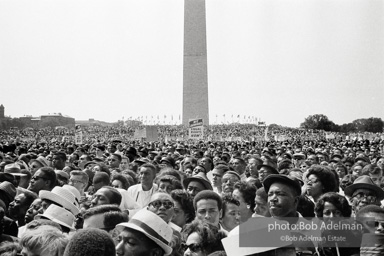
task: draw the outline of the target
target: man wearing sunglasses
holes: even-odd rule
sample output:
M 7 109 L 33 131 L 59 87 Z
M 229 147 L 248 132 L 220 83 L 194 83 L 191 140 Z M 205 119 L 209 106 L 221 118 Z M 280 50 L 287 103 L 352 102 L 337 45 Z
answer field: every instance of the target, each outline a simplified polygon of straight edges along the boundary
M 39 191 L 43 190 L 47 190 L 50 191 L 55 187 L 56 183 L 56 174 L 52 167 L 43 167 L 39 169 L 38 169 L 34 175 L 31 178 L 28 189 L 29 190 L 36 193 L 37 194 L 39 194 Z
M 384 209 L 377 205 L 369 205 L 362 208 L 357 212 L 356 217 L 360 218 L 364 218 L 363 223 L 367 233 L 363 234 L 362 243 L 360 249 L 360 255 L 384 255 L 383 236 L 384 238 Z
M 370 177 L 366 175 L 362 175 L 355 180 L 353 184 L 345 188 L 344 193 L 351 198 L 352 206 L 355 213 L 365 206 L 370 205 L 380 205 L 380 201 L 384 199 L 384 191 L 380 187 L 376 185 Z

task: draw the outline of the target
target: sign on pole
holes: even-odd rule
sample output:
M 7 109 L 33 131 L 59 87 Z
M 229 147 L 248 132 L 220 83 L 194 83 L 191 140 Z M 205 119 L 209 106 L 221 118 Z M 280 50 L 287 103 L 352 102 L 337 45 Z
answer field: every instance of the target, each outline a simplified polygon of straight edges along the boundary
M 83 144 L 83 137 L 82 130 L 80 125 L 76 125 L 75 128 L 75 143 L 76 145 L 80 145 Z
M 190 119 L 189 122 L 189 139 L 196 140 L 202 140 L 204 135 L 203 128 L 203 119 L 201 118 L 197 119 Z

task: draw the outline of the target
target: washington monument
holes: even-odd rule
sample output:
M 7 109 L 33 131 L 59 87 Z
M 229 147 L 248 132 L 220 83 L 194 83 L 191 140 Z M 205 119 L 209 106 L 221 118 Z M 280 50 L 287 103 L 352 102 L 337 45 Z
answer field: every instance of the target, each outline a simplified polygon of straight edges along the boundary
M 208 95 L 207 64 L 206 24 L 205 0 L 185 0 L 184 11 L 184 52 L 183 75 L 183 124 L 187 126 L 189 119 L 199 118 L 203 118 L 205 126 L 209 124 Z

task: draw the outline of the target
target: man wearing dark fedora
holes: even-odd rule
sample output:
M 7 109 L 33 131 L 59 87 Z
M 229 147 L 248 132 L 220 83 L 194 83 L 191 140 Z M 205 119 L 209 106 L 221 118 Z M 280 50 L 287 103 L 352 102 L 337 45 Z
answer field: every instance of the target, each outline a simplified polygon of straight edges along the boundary
M 205 190 L 212 190 L 213 192 L 213 188 L 210 182 L 206 176 L 203 172 L 199 172 L 199 173 L 191 177 L 187 178 L 183 180 L 183 186 L 186 192 L 193 198 L 195 197 L 198 192 Z
M 172 157 L 168 156 L 163 158 L 162 158 L 160 162 L 160 165 L 161 169 L 168 167 L 173 168 L 175 168 L 175 161 Z
M 269 175 L 274 174 L 279 174 L 277 170 L 277 163 L 267 158 L 267 159 L 264 160 L 263 164 L 257 166 L 258 171 L 259 175 L 259 179 L 262 183 Z
M 298 217 L 301 215 L 297 212 L 298 198 L 301 193 L 301 187 L 298 181 L 295 180 L 288 176 L 280 174 L 271 174 L 263 181 L 264 188 L 268 196 L 268 205 L 270 213 L 272 217 L 280 218 L 285 217 Z
M 374 183 L 370 177 L 366 175 L 362 175 L 355 180 L 353 184 L 345 188 L 344 192 L 346 196 L 350 197 L 350 200 L 352 204 L 353 209 L 355 213 L 365 206 L 370 205 L 380 205 L 380 201 L 384 199 L 384 191 Z

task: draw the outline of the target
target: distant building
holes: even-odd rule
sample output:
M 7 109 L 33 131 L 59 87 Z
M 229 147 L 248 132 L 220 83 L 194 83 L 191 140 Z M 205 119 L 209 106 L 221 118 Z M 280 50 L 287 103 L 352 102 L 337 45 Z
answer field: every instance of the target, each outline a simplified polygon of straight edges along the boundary
M 40 121 L 38 118 L 34 118 L 31 120 L 35 121 L 39 121 L 39 123 L 43 123 L 49 121 L 49 120 L 56 123 L 58 127 L 59 126 L 65 126 L 69 128 L 74 128 L 75 126 L 75 119 L 71 117 L 64 115 L 63 115 L 60 113 L 56 113 L 52 114 L 44 115 L 40 116 Z
M 142 125 L 142 121 L 134 120 L 127 120 L 124 122 L 125 126 L 133 127 L 137 127 L 141 125 Z
M 111 126 L 112 124 L 113 123 L 109 123 L 101 121 L 96 120 L 92 118 L 88 119 L 90 120 L 76 120 L 76 125 L 89 126 L 99 125 L 100 126 Z
M 5 117 L 5 109 L 3 105 L 1 103 L 0 108 L 0 119 L 6 118 Z

